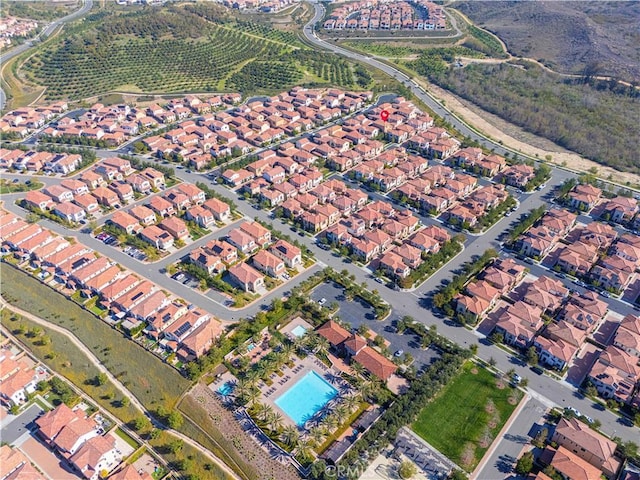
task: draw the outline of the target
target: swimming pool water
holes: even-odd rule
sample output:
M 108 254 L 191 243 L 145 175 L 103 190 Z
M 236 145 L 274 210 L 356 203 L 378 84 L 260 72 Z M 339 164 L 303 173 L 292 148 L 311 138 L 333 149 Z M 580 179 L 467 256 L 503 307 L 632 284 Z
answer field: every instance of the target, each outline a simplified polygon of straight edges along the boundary
M 299 325 L 297 326 L 291 330 L 291 333 L 296 337 L 300 337 L 304 336 L 307 330 L 306 328 L 301 325 Z
M 299 380 L 283 394 L 274 401 L 276 405 L 299 426 L 302 426 L 321 409 L 328 402 L 337 395 L 338 391 L 320 376 L 315 372 L 311 371 Z
M 255 347 L 256 345 L 253 343 L 249 343 L 251 344 L 247 345 L 247 352 L 248 352 L 252 351 Z
M 220 386 L 217 390 L 217 392 L 224 396 L 228 395 L 233 391 L 234 387 L 232 383 L 230 382 L 226 382 Z

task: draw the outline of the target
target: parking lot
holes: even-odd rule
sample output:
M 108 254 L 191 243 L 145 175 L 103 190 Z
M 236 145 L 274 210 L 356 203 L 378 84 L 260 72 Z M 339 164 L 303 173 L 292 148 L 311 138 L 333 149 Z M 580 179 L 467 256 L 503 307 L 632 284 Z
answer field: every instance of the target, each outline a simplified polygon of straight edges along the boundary
M 134 247 L 130 246 L 126 246 L 122 249 L 123 253 L 124 253 L 137 260 L 142 261 L 147 260 L 147 256 L 144 252 Z M 117 249 L 120 245 L 116 238 L 112 235 L 103 232 L 95 236 L 95 238 L 105 244 L 113 247 Z
M 172 279 L 186 286 L 193 288 L 198 288 L 200 284 L 198 279 L 185 272 L 178 272 L 171 276 Z
M 409 330 L 402 334 L 398 334 L 394 326 L 399 317 L 393 313 L 387 318 L 383 320 L 376 320 L 374 310 L 372 306 L 358 299 L 348 301 L 344 295 L 344 289 L 340 285 L 332 283 L 323 283 L 314 289 L 310 296 L 313 301 L 320 303 L 324 299 L 323 306 L 327 307 L 335 301 L 339 306 L 337 314 L 342 320 L 348 323 L 356 330 L 363 323 L 391 342 L 389 348 L 391 352 L 410 353 L 414 359 L 414 367 L 419 370 L 440 356 L 433 348 L 421 349 L 418 340 Z

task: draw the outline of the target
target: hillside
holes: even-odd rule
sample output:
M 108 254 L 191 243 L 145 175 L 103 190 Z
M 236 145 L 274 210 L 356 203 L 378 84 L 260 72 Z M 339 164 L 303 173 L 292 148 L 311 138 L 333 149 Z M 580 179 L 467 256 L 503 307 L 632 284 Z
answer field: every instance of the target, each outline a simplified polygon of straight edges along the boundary
M 593 74 L 618 77 L 628 81 L 640 81 L 640 31 L 637 26 L 640 15 L 640 2 L 550 1 L 461 1 L 452 5 L 468 16 L 473 22 L 497 34 L 505 42 L 511 54 L 535 59 L 561 73 L 582 74 L 586 69 Z
M 628 113 L 640 111 L 640 91 L 614 82 L 570 80 L 548 72 L 531 63 L 514 64 L 471 64 L 464 68 L 452 68 L 434 55 L 425 53 L 417 60 L 405 64 L 438 85 L 492 113 L 530 132 L 548 139 L 565 148 L 604 165 L 608 165 L 619 170 L 640 173 L 640 158 L 637 148 L 637 140 L 640 136 L 640 125 L 637 121 L 637 116 Z
M 102 10 L 89 16 L 82 24 L 71 29 L 65 37 L 42 48 L 21 67 L 18 74 L 23 80 L 46 87 L 46 99 L 80 99 L 113 91 L 168 93 L 172 92 L 235 91 L 246 93 L 268 93 L 282 90 L 298 84 L 315 85 L 335 85 L 347 88 L 366 88 L 372 79 L 336 55 L 321 57 L 301 42 L 295 33 L 279 30 L 267 25 L 234 17 L 216 5 L 197 4 L 149 9 L 139 9 L 127 12 Z

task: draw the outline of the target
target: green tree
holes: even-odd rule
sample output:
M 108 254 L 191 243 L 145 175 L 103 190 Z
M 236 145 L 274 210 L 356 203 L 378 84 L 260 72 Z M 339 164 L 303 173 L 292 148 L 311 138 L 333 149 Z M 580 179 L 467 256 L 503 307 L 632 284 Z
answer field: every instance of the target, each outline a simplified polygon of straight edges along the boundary
M 416 475 L 417 469 L 414 463 L 410 461 L 406 460 L 401 463 L 399 467 L 398 473 L 402 479 L 409 479 Z
M 526 359 L 528 364 L 534 366 L 538 365 L 539 360 L 538 353 L 537 354 L 535 347 L 531 347 L 527 350 L 526 355 Z
M 177 429 L 181 427 L 184 421 L 184 419 L 180 412 L 174 410 L 166 417 L 167 425 L 172 429 Z
M 516 472 L 520 475 L 526 475 L 530 473 L 533 467 L 534 459 L 532 452 L 528 451 L 523 454 L 518 460 L 515 468 Z
M 101 372 L 94 377 L 94 382 L 93 380 L 94 385 L 98 386 L 102 386 L 106 384 L 108 379 L 107 375 L 105 373 Z

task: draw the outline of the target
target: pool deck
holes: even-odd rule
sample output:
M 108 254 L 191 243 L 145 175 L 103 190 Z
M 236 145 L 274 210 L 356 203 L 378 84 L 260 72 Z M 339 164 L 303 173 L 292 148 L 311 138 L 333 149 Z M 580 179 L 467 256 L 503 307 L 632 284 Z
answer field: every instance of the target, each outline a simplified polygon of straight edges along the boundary
M 301 317 L 297 316 L 279 330 L 283 335 L 287 336 L 290 340 L 294 340 L 298 337 L 292 332 L 298 327 L 302 327 L 308 332 L 313 331 L 314 327 Z
M 317 424 L 325 411 L 338 401 L 340 397 L 344 396 L 346 392 L 352 391 L 350 385 L 340 377 L 340 371 L 328 367 L 313 355 L 310 355 L 303 359 L 297 359 L 293 368 L 285 366 L 282 370 L 284 374 L 282 378 L 276 374 L 272 374 L 271 378 L 274 383 L 270 386 L 263 384 L 259 385 L 262 395 L 261 402 L 270 406 L 276 411 L 282 415 L 284 424 L 294 426 L 303 430 L 307 428 L 304 427 L 298 427 L 294 421 L 281 409 L 275 404 L 275 400 L 286 391 L 298 382 L 302 378 L 310 372 L 314 371 L 331 385 L 338 390 L 338 394 L 331 400 L 307 423 L 307 427 Z

